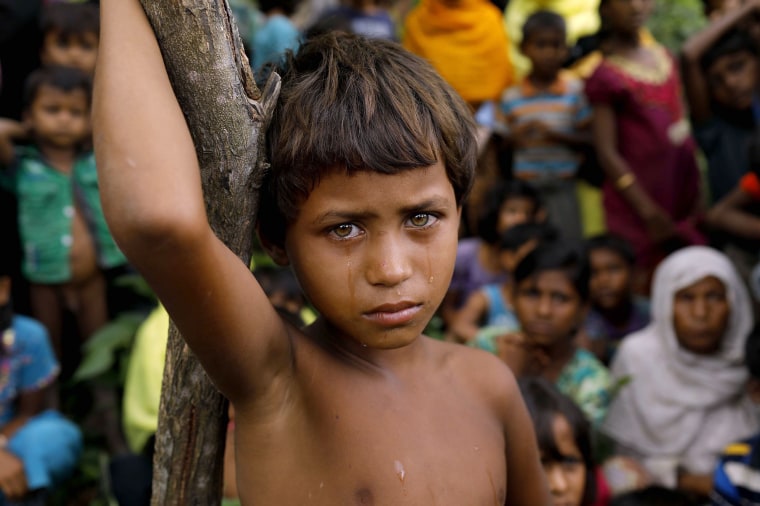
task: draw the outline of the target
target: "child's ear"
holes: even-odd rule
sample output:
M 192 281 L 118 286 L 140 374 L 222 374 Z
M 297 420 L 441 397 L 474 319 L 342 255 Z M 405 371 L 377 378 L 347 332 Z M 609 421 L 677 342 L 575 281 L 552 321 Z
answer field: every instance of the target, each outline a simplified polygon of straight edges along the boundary
M 273 260 L 278 266 L 285 266 L 289 265 L 289 259 L 286 251 L 284 245 L 278 244 L 271 240 L 266 234 L 262 234 L 258 223 L 257 222 L 256 229 L 260 244 L 264 250 Z

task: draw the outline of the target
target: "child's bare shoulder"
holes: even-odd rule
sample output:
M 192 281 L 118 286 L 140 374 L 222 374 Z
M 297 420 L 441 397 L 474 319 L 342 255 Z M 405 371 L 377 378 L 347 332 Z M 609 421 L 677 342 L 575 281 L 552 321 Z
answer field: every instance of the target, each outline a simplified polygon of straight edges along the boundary
M 513 373 L 505 363 L 495 355 L 483 350 L 463 345 L 430 339 L 431 345 L 438 355 L 440 362 L 437 367 L 442 374 L 453 373 L 463 383 L 463 387 L 470 390 L 474 395 L 482 396 L 485 402 L 492 403 L 494 407 L 502 408 L 511 402 L 512 397 L 519 394 Z

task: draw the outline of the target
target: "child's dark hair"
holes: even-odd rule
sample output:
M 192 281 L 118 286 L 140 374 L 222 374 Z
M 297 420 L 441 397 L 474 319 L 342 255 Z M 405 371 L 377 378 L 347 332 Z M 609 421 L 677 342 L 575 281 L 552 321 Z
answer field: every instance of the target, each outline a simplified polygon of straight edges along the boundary
M 498 245 L 500 251 L 516 251 L 522 246 L 532 240 L 536 240 L 540 244 L 546 241 L 553 241 L 557 239 L 559 234 L 555 227 L 546 222 L 529 222 L 517 224 L 511 227 L 502 234 Z
M 515 286 L 527 279 L 546 271 L 560 270 L 564 272 L 582 300 L 587 302 L 589 295 L 590 268 L 587 255 L 579 245 L 565 239 L 559 239 L 552 241 L 546 241 L 540 244 L 520 261 L 514 272 L 514 282 Z
M 591 428 L 587 419 L 581 410 L 571 399 L 559 392 L 555 386 L 543 377 L 525 377 L 518 381 L 519 387 L 527 408 L 532 419 L 542 460 L 561 462 L 565 461 L 565 457 L 559 449 L 554 433 L 554 421 L 557 416 L 561 416 L 566 420 L 572 431 L 575 443 L 582 456 L 583 464 L 586 469 L 586 481 L 581 505 L 586 506 L 591 504 L 595 501 L 596 491 L 595 466 L 593 455 Z
M 656 485 L 652 485 L 645 488 L 624 493 L 613 498 L 608 506 L 696 506 L 703 503 L 694 499 L 689 495 L 681 491 Z
M 586 251 L 589 253 L 595 250 L 608 250 L 613 252 L 622 258 L 631 267 L 635 261 L 635 254 L 630 244 L 625 239 L 615 234 L 609 233 L 605 233 L 591 237 L 585 241 Z
M 760 129 L 756 128 L 748 144 L 748 161 L 749 165 L 748 167 L 749 171 L 753 173 L 760 178 Z
M 295 11 L 300 0 L 258 0 L 259 9 L 265 14 L 275 9 L 281 9 L 286 16 L 291 16 Z
M 56 32 L 58 37 L 65 40 L 73 36 L 80 36 L 87 33 L 92 33 L 99 35 L 100 28 L 99 15 L 99 9 L 98 5 L 90 3 L 80 3 L 57 2 L 46 5 L 42 12 L 40 19 L 40 27 L 43 34 L 51 32 Z
M 754 326 L 747 339 L 745 345 L 745 364 L 752 378 L 760 380 L 760 322 Z
M 534 212 L 539 210 L 542 205 L 539 193 L 533 186 L 526 182 L 521 180 L 515 180 L 503 181 L 498 182 L 491 188 L 486 193 L 480 205 L 480 212 L 476 227 L 477 236 L 489 244 L 497 244 L 500 238 L 497 228 L 501 208 L 507 200 L 517 198 L 524 198 L 534 202 Z
M 308 40 L 295 53 L 289 52 L 281 70 L 282 88 L 267 134 L 267 154 L 271 167 L 261 192 L 259 233 L 273 244 L 283 244 L 285 224 L 296 218 L 299 208 L 323 175 L 332 172 L 351 174 L 363 171 L 393 174 L 442 162 L 453 188 L 457 203 L 461 205 L 471 188 L 477 154 L 472 115 L 466 104 L 427 62 L 393 42 L 334 31 Z
M 69 92 L 80 89 L 86 93 L 88 105 L 92 97 L 92 81 L 89 75 L 81 70 L 76 68 L 60 66 L 47 66 L 38 69 L 31 73 L 26 80 L 22 100 L 25 109 L 31 106 L 42 86 L 48 86 L 65 92 Z
M 728 55 L 743 52 L 747 52 L 755 56 L 758 56 L 758 50 L 755 42 L 750 34 L 743 30 L 735 29 L 728 32 L 721 37 L 704 52 L 700 59 L 700 65 L 704 73 L 719 59 Z
M 522 44 L 526 43 L 537 31 L 556 31 L 566 35 L 566 23 L 563 17 L 554 11 L 546 10 L 538 10 L 533 13 L 527 18 L 522 27 Z

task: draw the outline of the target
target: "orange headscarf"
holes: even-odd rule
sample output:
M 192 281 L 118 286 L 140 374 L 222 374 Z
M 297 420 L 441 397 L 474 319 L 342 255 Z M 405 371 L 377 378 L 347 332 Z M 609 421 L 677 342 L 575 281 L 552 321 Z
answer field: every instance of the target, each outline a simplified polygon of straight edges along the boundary
M 403 42 L 404 47 L 428 60 L 440 74 L 467 102 L 475 104 L 488 100 L 496 100 L 507 86 L 512 84 L 513 74 L 508 52 L 508 38 L 503 26 L 501 12 L 488 0 L 421 0 L 420 4 L 408 14 L 405 23 Z

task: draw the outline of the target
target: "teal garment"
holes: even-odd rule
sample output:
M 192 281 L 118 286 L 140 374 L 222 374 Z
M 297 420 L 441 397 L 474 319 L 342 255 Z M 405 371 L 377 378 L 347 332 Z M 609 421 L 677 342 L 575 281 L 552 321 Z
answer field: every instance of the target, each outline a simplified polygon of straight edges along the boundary
M 104 218 L 100 199 L 94 154 L 90 152 L 80 155 L 75 161 L 71 175 L 63 174 L 46 163 L 39 151 L 33 147 L 18 147 L 15 165 L 9 172 L 2 175 L 4 185 L 16 194 L 18 202 L 18 225 L 23 248 L 22 272 L 30 282 L 45 284 L 67 283 L 71 277 L 69 256 L 72 243 L 71 229 L 76 204 L 91 234 L 95 245 L 98 263 L 101 268 L 110 268 L 125 264 L 126 259 L 114 242 Z
M 610 401 L 611 379 L 608 369 L 591 353 L 586 350 L 578 348 L 571 359 L 562 370 L 556 384 L 558 390 L 573 400 L 580 408 L 593 425 L 597 426 L 604 420 Z

